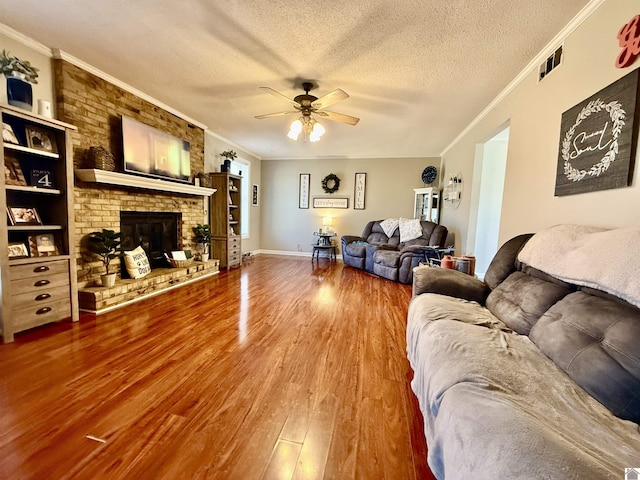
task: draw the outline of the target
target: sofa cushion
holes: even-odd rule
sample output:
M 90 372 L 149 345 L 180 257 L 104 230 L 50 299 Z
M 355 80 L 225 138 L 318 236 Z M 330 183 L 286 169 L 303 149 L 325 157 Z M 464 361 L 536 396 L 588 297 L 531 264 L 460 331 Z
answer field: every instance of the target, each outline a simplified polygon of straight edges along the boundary
M 486 301 L 487 308 L 498 318 L 515 331 L 524 335 L 528 335 L 532 327 L 538 320 L 552 305 L 572 291 L 570 287 L 550 282 L 516 271 L 511 274 L 490 293 Z
M 400 244 L 401 243 L 416 239 L 422 236 L 423 232 L 421 224 L 419 219 L 409 219 L 400 217 L 399 222 L 400 240 Z
M 376 264 L 388 267 L 392 267 L 397 268 L 399 264 L 400 252 L 397 250 L 379 249 L 375 251 L 373 258 L 374 258 L 374 264 Z
M 552 307 L 531 329 L 530 338 L 536 345 L 578 384 L 620 418 L 640 423 L 640 313 L 637 308 L 618 300 L 580 291 L 568 295 Z
M 365 257 L 366 251 L 366 247 L 367 243 L 365 242 L 356 241 L 348 244 L 343 247 L 345 252 L 350 256 L 357 257 Z

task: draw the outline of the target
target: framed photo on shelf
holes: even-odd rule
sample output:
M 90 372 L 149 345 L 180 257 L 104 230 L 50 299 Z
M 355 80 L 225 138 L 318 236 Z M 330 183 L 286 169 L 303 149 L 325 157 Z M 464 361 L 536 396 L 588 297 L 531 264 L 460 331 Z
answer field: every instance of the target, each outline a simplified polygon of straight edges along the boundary
M 25 258 L 29 257 L 29 253 L 25 244 L 21 242 L 10 242 L 8 245 L 8 255 L 9 259 L 14 259 Z
M 6 123 L 3 122 L 3 141 L 6 142 L 19 145 L 19 142 L 10 124 Z
M 52 153 L 58 153 L 56 141 L 53 133 L 40 128 L 30 126 L 26 126 L 25 131 L 27 139 L 27 146 L 34 149 L 46 151 Z
M 259 187 L 257 184 L 253 184 L 252 187 L 252 206 L 258 206 L 259 204 Z
M 43 169 L 32 169 L 30 177 L 31 186 L 39 188 L 46 188 L 50 189 L 55 188 L 53 178 L 53 173 L 51 170 Z
M 35 207 L 16 207 L 8 206 L 7 210 L 12 226 L 31 225 L 42 225 L 42 222 L 38 213 Z
M 26 180 L 23 173 L 17 158 L 11 157 L 9 153 L 5 153 L 5 185 L 27 186 Z
M 42 233 L 38 234 L 29 234 L 29 244 L 30 256 L 33 257 L 56 256 L 60 254 L 55 237 L 53 233 Z
M 310 174 L 306 173 L 300 174 L 299 183 L 299 209 L 309 209 L 309 200 L 310 178 Z
M 366 179 L 366 173 L 355 173 L 354 192 L 354 210 L 365 210 Z

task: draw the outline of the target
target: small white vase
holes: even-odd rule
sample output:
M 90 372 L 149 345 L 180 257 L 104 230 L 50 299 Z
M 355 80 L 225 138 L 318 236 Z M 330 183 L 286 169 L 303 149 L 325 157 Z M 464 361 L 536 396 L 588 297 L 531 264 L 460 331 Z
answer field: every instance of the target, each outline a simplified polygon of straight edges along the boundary
M 202 252 L 201 257 L 202 262 L 207 262 L 209 259 L 209 253 L 203 253 Z
M 115 285 L 116 277 L 116 273 L 111 273 L 109 274 L 105 274 L 101 275 L 101 279 L 103 287 L 112 287 Z

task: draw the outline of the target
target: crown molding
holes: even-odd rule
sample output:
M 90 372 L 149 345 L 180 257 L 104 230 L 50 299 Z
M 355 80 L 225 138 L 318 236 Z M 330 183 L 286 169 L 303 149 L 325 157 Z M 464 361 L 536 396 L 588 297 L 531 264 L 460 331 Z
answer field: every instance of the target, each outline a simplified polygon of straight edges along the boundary
M 441 158 L 457 143 L 466 135 L 483 119 L 503 100 L 533 71 L 537 72 L 539 65 L 549 57 L 549 55 L 573 33 L 605 0 L 592 0 L 547 44 L 507 86 L 478 116 L 474 118 L 468 126 L 457 135 L 454 139 L 440 154 Z
M 150 103 L 206 131 L 208 127 L 202 123 L 192 118 L 139 90 L 124 82 L 69 54 L 59 49 L 53 49 L 53 58 L 66 61 L 124 90 L 129 92 Z
M 4 24 L 0 23 L 0 34 L 1 34 L 23 45 L 36 51 L 37 52 L 50 58 L 53 57 L 53 53 L 52 49 L 37 41 L 23 34 Z
M 210 130 L 205 130 L 205 134 L 215 138 L 220 141 L 228 144 L 229 146 L 242 151 L 252 156 L 257 160 L 262 160 L 262 158 L 258 155 L 244 147 Z

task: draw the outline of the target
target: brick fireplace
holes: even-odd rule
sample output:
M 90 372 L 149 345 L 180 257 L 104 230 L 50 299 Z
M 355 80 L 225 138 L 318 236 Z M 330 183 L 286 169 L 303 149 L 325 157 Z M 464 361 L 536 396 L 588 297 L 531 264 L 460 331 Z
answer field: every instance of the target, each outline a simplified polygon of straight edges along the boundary
M 54 59 L 54 71 L 57 117 L 61 120 L 77 126 L 79 130 L 73 135 L 74 165 L 75 169 L 87 167 L 85 158 L 90 146 L 102 146 L 114 154 L 118 171 L 122 171 L 121 115 L 131 117 L 191 143 L 190 158 L 192 176 L 204 170 L 204 130 L 197 126 L 125 90 L 62 59 Z M 121 231 L 120 216 L 122 211 L 153 212 L 167 212 L 179 214 L 181 219 L 178 226 L 177 249 L 193 248 L 193 226 L 205 221 L 205 202 L 207 197 L 170 192 L 144 190 L 140 188 L 84 182 L 76 179 L 74 191 L 75 215 L 75 241 L 78 254 L 78 287 L 82 289 L 96 284 L 103 269 L 102 264 L 94 257 L 88 255 L 82 245 L 83 239 L 88 233 L 106 228 Z

